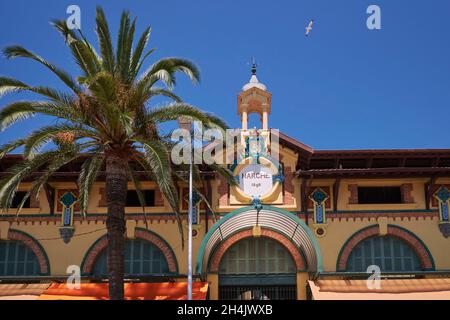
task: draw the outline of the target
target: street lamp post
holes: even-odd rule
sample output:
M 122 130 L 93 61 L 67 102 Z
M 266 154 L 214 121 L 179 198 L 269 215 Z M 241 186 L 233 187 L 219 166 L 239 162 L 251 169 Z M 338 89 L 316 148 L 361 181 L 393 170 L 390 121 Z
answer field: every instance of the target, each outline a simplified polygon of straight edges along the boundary
M 193 166 L 192 153 L 191 151 L 190 160 L 189 185 L 189 201 L 188 224 L 188 300 L 192 300 L 192 277 L 193 273 L 192 266 L 192 224 L 193 204 L 193 194 Z M 192 141 L 191 144 L 192 147 Z
M 190 143 L 189 169 L 189 196 L 188 219 L 188 291 L 187 296 L 188 300 L 192 300 L 192 284 L 193 280 L 192 259 L 192 225 L 193 203 L 193 153 L 193 144 L 191 131 L 192 129 L 192 123 L 190 119 L 184 118 L 180 118 L 179 121 L 180 127 L 189 131 Z

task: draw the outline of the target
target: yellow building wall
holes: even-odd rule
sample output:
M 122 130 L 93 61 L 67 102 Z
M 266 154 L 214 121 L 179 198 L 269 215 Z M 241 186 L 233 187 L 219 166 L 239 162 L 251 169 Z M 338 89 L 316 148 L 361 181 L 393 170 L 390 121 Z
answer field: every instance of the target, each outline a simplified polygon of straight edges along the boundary
M 450 257 L 448 249 L 450 242 L 449 238 L 444 238 L 438 229 L 438 219 L 433 216 L 428 218 L 412 218 L 411 220 L 398 218 L 385 218 L 387 223 L 404 228 L 413 233 L 424 242 L 434 259 L 436 270 L 445 269 L 450 270 Z M 317 238 L 320 248 L 323 260 L 323 265 L 324 271 L 336 271 L 336 266 L 339 254 L 341 249 L 347 240 L 356 232 L 366 227 L 373 225 L 378 225 L 380 218 L 361 219 L 359 218 L 351 219 L 350 217 L 349 221 L 333 219 L 335 221 L 329 221 L 328 224 L 326 236 Z
M 434 259 L 436 269 L 450 269 L 450 238 L 445 239 L 438 229 L 438 216 L 401 218 L 389 217 L 385 214 L 376 212 L 384 210 L 425 210 L 425 203 L 424 186 L 430 179 L 406 178 L 404 179 L 343 179 L 340 183 L 339 197 L 337 202 L 339 211 L 350 211 L 357 213 L 370 211 L 375 214 L 369 214 L 365 217 L 351 217 L 351 213 L 342 218 L 328 218 L 325 237 L 317 237 L 323 260 L 324 271 L 335 271 L 339 252 L 344 244 L 354 233 L 363 228 L 380 222 L 399 226 L 408 230 L 421 239 L 429 250 Z M 94 242 L 106 233 L 106 226 L 103 220 L 94 221 L 76 220 L 74 224 L 75 234 L 69 243 L 65 244 L 60 237 L 59 231 L 60 223 L 59 219 L 52 221 L 40 221 L 39 217 L 43 216 L 48 217 L 50 209 L 43 190 L 39 196 L 40 208 L 30 209 L 24 209 L 17 219 L 11 217 L 17 212 L 10 209 L 8 217 L 0 216 L 0 234 L 5 234 L 5 228 L 17 229 L 30 235 L 39 241 L 48 256 L 52 275 L 64 275 L 69 265 L 81 265 L 88 250 Z M 415 203 L 380 205 L 367 205 L 349 204 L 350 192 L 347 187 L 351 184 L 356 184 L 360 186 L 395 186 L 410 182 L 413 186 L 412 194 Z M 165 200 L 164 206 L 146 208 L 149 221 L 149 229 L 160 236 L 170 245 L 176 256 L 180 274 L 187 274 L 187 248 L 182 249 L 178 227 L 175 220 L 166 218 L 163 214 L 171 214 L 172 210 Z M 212 189 L 212 204 L 215 212 L 219 214 L 225 214 L 249 204 L 219 206 L 218 195 L 218 180 L 211 181 Z M 99 189 L 104 187 L 104 183 L 96 183 L 90 196 L 88 214 L 106 214 L 106 209 L 98 206 L 100 198 Z M 286 210 L 298 213 L 301 207 L 300 191 L 301 179 L 293 179 L 295 205 L 275 205 Z M 205 222 L 202 217 L 201 224 L 197 229 L 199 235 L 193 239 L 194 252 L 193 259 L 195 263 L 198 250 L 206 231 Z M 330 186 L 330 202 L 333 203 L 333 186 L 336 180 L 330 179 L 314 179 L 307 183 L 309 187 L 320 186 Z M 282 160 L 285 166 L 295 169 L 296 156 L 292 151 L 282 149 Z M 53 187 L 57 189 L 77 188 L 75 183 L 52 183 Z M 133 214 L 143 213 L 141 208 L 126 208 L 131 220 Z M 436 184 L 450 184 L 450 179 L 437 179 Z M 145 229 L 145 221 L 137 221 L 137 227 Z M 144 188 L 155 188 L 154 184 L 149 182 L 143 184 Z M 19 190 L 26 190 L 31 186 L 25 183 L 21 185 Z M 209 229 L 213 224 L 213 218 L 209 217 Z M 187 235 L 186 221 L 184 219 L 184 230 Z M 129 188 L 134 188 L 130 183 Z M 30 217 L 35 215 L 36 219 Z

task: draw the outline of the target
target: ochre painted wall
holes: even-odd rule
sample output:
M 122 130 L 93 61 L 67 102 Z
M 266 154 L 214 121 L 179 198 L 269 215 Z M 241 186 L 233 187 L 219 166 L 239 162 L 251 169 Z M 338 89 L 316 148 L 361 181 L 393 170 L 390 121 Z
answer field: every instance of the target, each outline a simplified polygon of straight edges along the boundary
M 450 245 L 450 238 L 444 238 L 438 227 L 439 219 L 436 207 L 426 212 L 424 185 L 430 180 L 419 178 L 407 178 L 403 179 L 341 179 L 338 201 L 338 213 L 333 212 L 333 207 L 329 208 L 325 236 L 317 238 L 322 255 L 324 271 L 335 271 L 339 252 L 349 237 L 362 228 L 380 223 L 396 225 L 409 230 L 422 240 L 432 255 L 437 270 L 450 269 L 450 257 L 448 249 Z M 96 183 L 90 197 L 87 218 L 83 219 L 77 212 L 74 224 L 75 230 L 74 236 L 68 244 L 64 243 L 59 234 L 60 220 L 60 211 L 54 216 L 49 216 L 50 209 L 43 191 L 39 196 L 39 208 L 25 209 L 16 219 L 15 210 L 11 210 L 5 215 L 0 216 L 0 236 L 5 235 L 8 228 L 23 231 L 39 241 L 48 256 L 52 275 L 65 275 L 68 265 L 81 265 L 88 250 L 94 242 L 105 234 L 106 230 L 105 222 L 106 208 L 99 206 L 100 198 L 100 189 L 104 187 L 104 183 Z M 177 223 L 168 204 L 165 200 L 163 206 L 146 208 L 150 230 L 157 234 L 167 242 L 176 255 L 179 273 L 187 274 L 187 248 L 182 249 Z M 362 205 L 349 203 L 350 194 L 349 185 L 355 184 L 361 186 L 398 186 L 405 184 L 412 184 L 411 196 L 415 200 L 411 203 L 375 205 Z M 219 180 L 212 180 L 212 204 L 216 214 L 223 215 L 248 204 L 233 205 L 229 203 L 220 206 Z M 300 191 L 301 179 L 292 180 L 294 203 L 273 205 L 295 213 L 299 213 L 301 206 Z M 330 204 L 333 204 L 333 186 L 336 180 L 328 179 L 311 179 L 307 187 L 329 187 Z M 195 261 L 200 244 L 206 232 L 205 219 L 202 213 L 201 224 L 196 228 L 198 235 L 193 239 Z M 126 208 L 127 219 L 137 221 L 136 227 L 145 228 L 141 208 Z M 289 150 L 282 149 L 282 160 L 285 166 L 295 171 L 296 155 Z M 51 183 L 55 189 L 76 189 L 75 183 Z M 450 179 L 438 179 L 435 184 L 450 184 Z M 142 184 L 144 188 L 156 188 L 152 182 Z M 23 183 L 18 190 L 27 190 L 31 185 Z M 213 224 L 213 217 L 209 216 L 209 229 Z M 187 233 L 186 220 L 184 215 L 184 232 Z M 281 195 L 277 195 L 273 199 L 280 200 Z M 210 276 L 214 281 L 218 276 Z M 310 210 L 310 220 L 313 215 Z M 129 188 L 134 188 L 130 183 Z

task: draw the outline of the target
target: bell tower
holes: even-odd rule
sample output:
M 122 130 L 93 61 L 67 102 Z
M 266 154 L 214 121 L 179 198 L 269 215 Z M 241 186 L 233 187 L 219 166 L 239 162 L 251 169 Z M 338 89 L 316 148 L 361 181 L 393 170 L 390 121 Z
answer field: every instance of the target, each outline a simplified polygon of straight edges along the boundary
M 242 92 L 238 96 L 238 113 L 241 118 L 242 128 L 243 132 L 249 130 L 248 125 L 249 114 L 256 113 L 260 116 L 261 126 L 259 129 L 265 130 L 269 130 L 268 121 L 268 116 L 270 115 L 271 107 L 271 98 L 272 94 L 269 92 L 264 84 L 260 83 L 256 76 L 257 66 L 255 62 L 252 63 L 252 75 L 250 81 L 242 87 Z
M 249 82 L 242 87 L 242 91 L 238 96 L 238 113 L 241 118 L 241 141 L 245 149 L 249 152 L 249 144 L 252 141 L 257 141 L 265 151 L 270 153 L 270 130 L 268 122 L 271 109 L 271 98 L 272 94 L 269 92 L 264 84 L 260 83 L 256 75 L 257 67 L 256 63 L 253 62 L 251 71 L 253 72 Z M 253 113 L 258 114 L 260 119 L 260 128 L 249 128 L 248 123 L 249 115 Z

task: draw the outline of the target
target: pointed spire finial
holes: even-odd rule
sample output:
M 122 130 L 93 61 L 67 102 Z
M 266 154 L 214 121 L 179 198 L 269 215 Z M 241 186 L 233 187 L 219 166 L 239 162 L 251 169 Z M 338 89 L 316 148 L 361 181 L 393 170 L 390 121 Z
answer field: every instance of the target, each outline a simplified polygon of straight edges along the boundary
M 252 70 L 252 75 L 256 75 L 257 67 L 257 63 L 255 58 L 253 56 L 252 58 L 252 67 L 251 72 Z
M 251 65 L 251 69 L 252 75 L 249 82 L 243 86 L 242 90 L 245 91 L 251 88 L 256 87 L 257 87 L 262 90 L 266 91 L 266 86 L 258 81 L 256 74 L 257 70 L 258 63 L 256 61 L 254 57 L 252 57 L 251 62 L 246 63 L 249 65 Z

